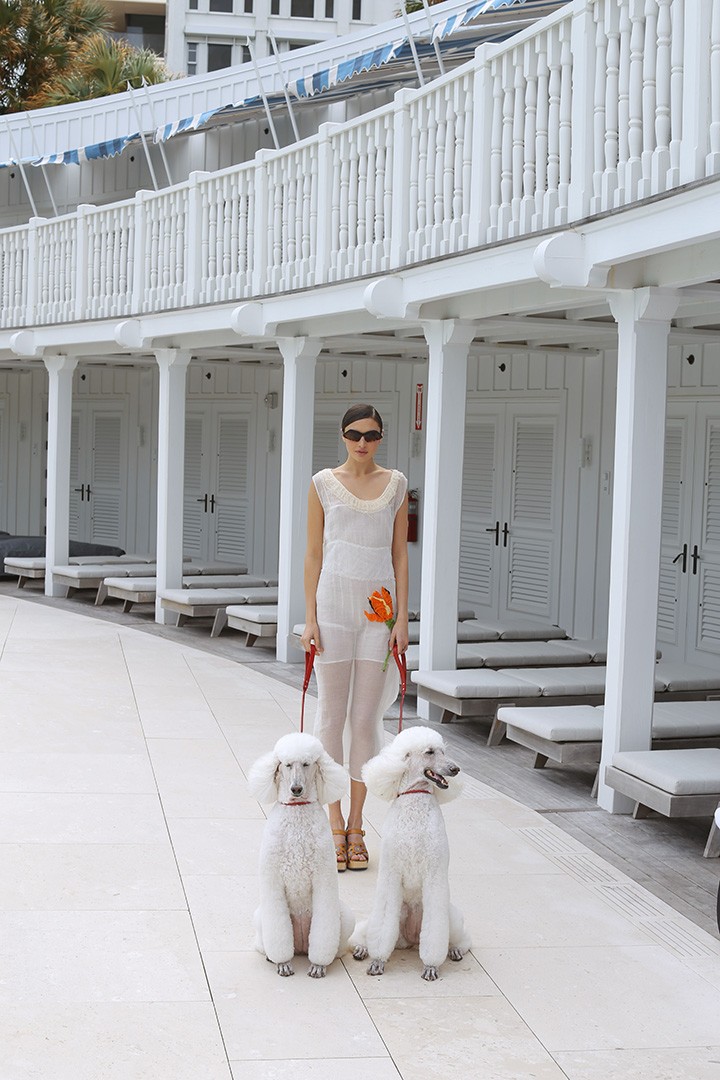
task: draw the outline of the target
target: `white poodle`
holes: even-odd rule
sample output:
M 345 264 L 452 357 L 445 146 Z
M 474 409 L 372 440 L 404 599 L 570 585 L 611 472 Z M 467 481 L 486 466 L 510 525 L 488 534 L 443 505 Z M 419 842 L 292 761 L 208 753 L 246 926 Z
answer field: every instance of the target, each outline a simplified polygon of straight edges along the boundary
M 282 737 L 271 751 L 254 763 L 248 778 L 250 792 L 259 802 L 275 802 L 268 816 L 260 854 L 260 905 L 255 914 L 256 948 L 277 966 L 278 975 L 293 976 L 292 957 L 296 954 L 307 954 L 310 962 L 309 975 L 314 978 L 324 977 L 328 965 L 345 949 L 355 921 L 352 913 L 340 903 L 335 849 L 328 819 L 322 809 L 322 804 L 338 801 L 348 790 L 348 773 L 326 753 L 319 740 L 310 735 L 296 733 Z
M 448 878 L 449 849 L 446 831 L 439 803 L 459 794 L 459 784 L 449 781 L 459 773 L 459 767 L 447 758 L 443 738 L 427 727 L 412 727 L 403 731 L 383 751 L 364 766 L 361 776 L 372 793 L 392 803 L 384 824 L 377 885 L 371 916 L 367 923 L 359 925 L 351 941 L 356 960 L 372 959 L 367 974 L 382 975 L 386 961 L 395 948 L 419 947 L 419 954 L 424 966 L 422 978 L 429 981 L 438 979 L 438 969 L 446 958 L 459 961 L 470 947 L 461 913 L 450 904 Z

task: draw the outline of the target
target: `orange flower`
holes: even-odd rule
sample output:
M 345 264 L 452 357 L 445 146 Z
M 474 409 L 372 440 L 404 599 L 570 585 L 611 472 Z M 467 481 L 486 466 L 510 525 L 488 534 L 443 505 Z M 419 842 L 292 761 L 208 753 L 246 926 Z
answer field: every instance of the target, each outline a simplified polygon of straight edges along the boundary
M 374 591 L 368 600 L 371 610 L 362 612 L 369 621 L 384 623 L 391 632 L 396 622 L 394 614 L 391 593 L 383 587 L 379 590 Z M 389 649 L 382 670 L 386 670 L 391 653 Z
M 364 613 L 367 619 L 374 622 L 382 622 L 389 623 L 391 619 L 394 625 L 394 615 L 391 595 L 387 589 L 383 587 L 380 591 L 376 590 L 368 599 L 371 608 L 371 612 L 365 611 Z

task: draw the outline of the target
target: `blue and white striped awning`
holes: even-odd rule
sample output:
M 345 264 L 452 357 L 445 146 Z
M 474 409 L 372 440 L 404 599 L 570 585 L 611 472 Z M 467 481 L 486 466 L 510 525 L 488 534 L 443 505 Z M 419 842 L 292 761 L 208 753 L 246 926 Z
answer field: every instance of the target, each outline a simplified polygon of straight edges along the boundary
M 86 161 L 96 160 L 104 158 L 110 158 L 121 154 L 129 144 L 140 141 L 140 133 L 134 134 L 90 145 L 80 148 L 29 160 L 29 164 L 38 167 L 51 164 L 78 165 Z
M 433 34 L 433 40 L 440 41 L 459 30 L 475 19 L 482 15 L 488 15 L 506 8 L 524 5 L 532 8 L 532 20 L 538 19 L 562 5 L 556 0 L 478 0 L 463 11 L 455 13 L 436 25 Z
M 407 37 L 367 52 L 357 57 L 343 61 L 332 67 L 302 78 L 289 86 L 292 93 L 299 99 L 310 97 L 359 74 L 381 66 L 393 60 L 407 43 Z
M 156 143 L 164 142 L 176 135 L 197 130 L 205 125 L 220 114 L 234 110 L 241 110 L 245 108 L 256 107 L 261 104 L 261 99 L 258 95 L 237 103 L 230 103 L 159 127 L 154 133 L 153 140 Z

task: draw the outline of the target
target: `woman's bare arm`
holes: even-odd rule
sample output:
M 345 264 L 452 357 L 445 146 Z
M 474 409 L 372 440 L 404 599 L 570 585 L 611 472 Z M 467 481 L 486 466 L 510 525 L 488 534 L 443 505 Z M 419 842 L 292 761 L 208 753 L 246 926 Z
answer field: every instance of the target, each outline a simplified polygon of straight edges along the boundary
M 392 560 L 394 569 L 396 586 L 396 621 L 390 637 L 390 648 L 397 643 L 398 651 L 402 653 L 408 648 L 408 553 L 407 540 L 408 518 L 408 500 L 406 496 L 395 517 L 392 544 Z
M 306 617 L 305 628 L 301 637 L 301 644 L 306 652 L 310 652 L 310 645 L 313 641 L 318 652 L 323 652 L 317 622 L 316 601 L 317 587 L 322 566 L 323 550 L 324 516 L 322 505 L 314 485 L 311 483 L 308 498 L 308 511 L 307 542 L 304 569 L 304 583 L 306 607 Z

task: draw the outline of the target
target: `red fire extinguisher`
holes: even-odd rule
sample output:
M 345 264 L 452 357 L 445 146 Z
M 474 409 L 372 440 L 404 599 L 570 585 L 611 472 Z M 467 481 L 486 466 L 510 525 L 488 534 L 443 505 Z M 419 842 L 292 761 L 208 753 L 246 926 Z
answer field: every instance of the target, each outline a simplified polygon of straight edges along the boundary
M 408 492 L 408 542 L 416 542 L 418 539 L 419 499 L 419 493 L 418 489 L 413 489 Z

